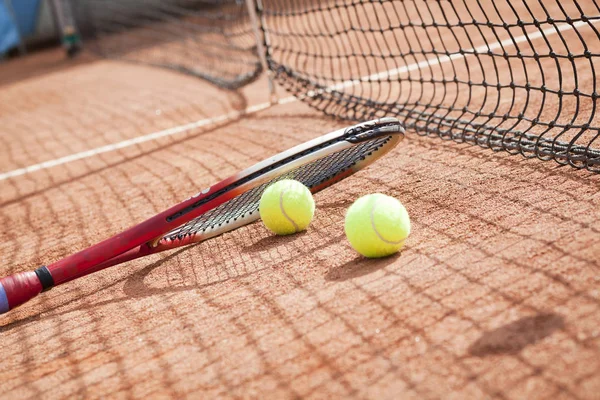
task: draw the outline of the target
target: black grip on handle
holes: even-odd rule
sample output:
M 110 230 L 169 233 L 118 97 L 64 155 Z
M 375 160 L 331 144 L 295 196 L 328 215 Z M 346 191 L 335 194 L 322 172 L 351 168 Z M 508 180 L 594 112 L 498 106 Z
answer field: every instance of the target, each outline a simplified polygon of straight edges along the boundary
M 42 286 L 42 292 L 44 292 L 50 290 L 54 285 L 54 280 L 50 272 L 46 266 L 43 266 L 35 270 L 35 272 Z

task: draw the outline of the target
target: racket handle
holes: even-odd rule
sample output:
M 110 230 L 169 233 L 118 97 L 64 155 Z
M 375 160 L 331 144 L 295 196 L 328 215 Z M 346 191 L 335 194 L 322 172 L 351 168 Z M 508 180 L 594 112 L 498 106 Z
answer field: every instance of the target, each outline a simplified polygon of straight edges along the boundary
M 16 307 L 30 300 L 43 291 L 51 288 L 53 284 L 51 275 L 46 267 L 42 267 L 35 271 L 22 272 L 0 279 L 0 314 L 3 314 Z

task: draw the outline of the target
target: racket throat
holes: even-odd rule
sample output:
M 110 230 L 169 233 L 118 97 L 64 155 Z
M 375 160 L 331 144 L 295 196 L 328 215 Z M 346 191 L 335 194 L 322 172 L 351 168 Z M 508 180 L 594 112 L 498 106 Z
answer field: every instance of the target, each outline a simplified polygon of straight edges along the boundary
M 160 243 L 160 242 L 164 237 L 164 235 L 161 235 L 151 240 L 146 243 L 148 247 L 153 248 L 157 248 Z

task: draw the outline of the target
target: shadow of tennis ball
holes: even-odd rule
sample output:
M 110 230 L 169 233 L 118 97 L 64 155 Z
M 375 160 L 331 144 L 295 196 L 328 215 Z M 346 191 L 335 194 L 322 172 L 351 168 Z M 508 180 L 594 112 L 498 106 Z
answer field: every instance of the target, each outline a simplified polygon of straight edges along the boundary
M 244 253 L 255 253 L 259 252 L 268 251 L 274 248 L 281 246 L 293 246 L 293 241 L 306 235 L 309 234 L 307 231 L 302 231 L 294 234 L 285 236 L 268 234 L 270 235 L 257 241 L 246 247 L 241 250 Z
M 399 258 L 401 253 L 396 253 L 392 255 L 384 258 L 370 259 L 360 256 L 341 265 L 330 269 L 325 276 L 325 279 L 329 281 L 343 281 L 367 275 L 382 269 L 394 263 Z

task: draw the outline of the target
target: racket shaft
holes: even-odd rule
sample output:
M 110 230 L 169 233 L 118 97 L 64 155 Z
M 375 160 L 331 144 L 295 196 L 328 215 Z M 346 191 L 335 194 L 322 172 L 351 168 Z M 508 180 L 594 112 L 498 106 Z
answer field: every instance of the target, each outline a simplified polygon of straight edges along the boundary
M 71 275 L 68 280 L 61 282 L 64 283 L 104 269 L 153 254 L 154 254 L 205 240 L 206 238 L 199 235 L 195 236 L 190 236 L 182 240 L 159 243 L 155 246 L 145 243 L 138 247 L 133 248 L 110 259 L 95 265 L 78 274 Z

